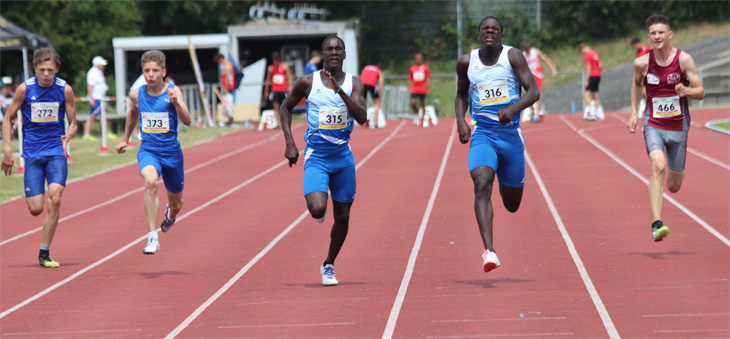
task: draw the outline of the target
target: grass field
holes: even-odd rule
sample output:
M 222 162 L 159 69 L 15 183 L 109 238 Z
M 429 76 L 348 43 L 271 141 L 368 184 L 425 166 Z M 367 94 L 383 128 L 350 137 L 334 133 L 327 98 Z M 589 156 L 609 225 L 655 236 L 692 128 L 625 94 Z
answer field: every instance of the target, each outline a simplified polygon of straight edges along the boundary
M 724 131 L 724 133 L 730 134 L 730 121 L 726 121 L 717 123 L 710 125 L 715 129 L 716 129 Z
M 101 147 L 101 140 L 93 141 L 83 140 L 80 136 L 83 132 L 79 130 L 70 145 L 72 156 L 78 159 L 69 166 L 68 181 L 124 164 L 136 162 L 137 148 L 131 149 L 124 154 L 108 153 L 101 155 L 97 152 Z M 184 128 L 180 130 L 178 138 L 183 147 L 208 139 L 217 137 L 233 130 L 227 127 L 215 127 L 213 128 Z M 23 189 L 23 176 L 17 174 L 10 176 L 0 176 L 0 203 L 22 195 Z M 121 135 L 118 139 L 108 141 L 107 146 L 111 151 L 121 139 Z M 14 150 L 18 150 L 17 140 L 13 140 L 12 145 Z M 20 158 L 16 156 L 16 165 Z M 97 130 L 94 135 L 101 135 Z M 133 140 L 137 145 L 139 140 Z
M 427 103 L 435 106 L 440 116 L 454 116 L 455 70 L 456 60 L 440 61 L 426 62 L 432 73 L 453 73 L 454 77 L 442 78 L 432 78 L 431 95 L 427 98 Z M 600 42 L 594 42 L 588 41 L 589 46 L 597 51 L 601 58 L 602 68 L 607 69 L 632 61 L 635 53 L 629 42 L 633 36 L 641 37 L 644 43 L 648 44 L 645 29 L 641 29 L 626 35 L 622 38 Z M 703 23 L 674 31 L 672 42 L 673 46 L 681 46 L 707 39 L 730 35 L 730 22 L 720 23 L 720 24 Z M 585 70 L 585 66 L 582 54 L 578 53 L 577 46 L 569 46 L 552 49 L 548 46 L 540 46 L 544 53 L 548 55 L 555 64 L 558 72 L 572 71 L 577 72 Z M 580 77 L 580 74 L 561 74 L 556 77 L 546 76 L 544 82 L 545 86 L 555 86 Z M 404 75 L 412 62 L 410 60 L 398 66 L 393 66 L 385 71 L 386 76 L 396 74 Z M 394 80 L 386 80 L 386 85 L 407 85 L 407 81 L 398 79 Z M 545 73 L 549 75 L 549 68 L 544 64 Z

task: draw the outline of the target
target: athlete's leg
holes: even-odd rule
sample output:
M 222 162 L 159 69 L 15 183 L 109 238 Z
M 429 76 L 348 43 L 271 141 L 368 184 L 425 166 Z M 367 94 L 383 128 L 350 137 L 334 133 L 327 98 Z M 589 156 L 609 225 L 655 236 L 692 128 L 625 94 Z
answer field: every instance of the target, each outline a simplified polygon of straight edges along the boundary
M 412 96 L 410 102 L 412 110 L 416 115 L 418 112 L 417 101 L 416 97 Z
M 671 193 L 675 193 L 680 190 L 685 174 L 685 164 L 687 144 L 687 131 L 667 131 L 666 153 L 667 173 L 666 184 L 667 188 Z
M 349 230 L 349 224 L 350 210 L 353 202 L 348 203 L 333 201 L 334 219 L 335 220 L 330 233 L 330 242 L 327 259 L 324 262 L 324 264 L 333 264 L 341 249 Z
M 380 97 L 376 97 L 378 98 L 373 98 L 374 106 L 374 121 L 375 127 L 379 127 L 378 124 L 379 120 L 380 102 Z
M 144 180 L 145 184 L 145 189 L 143 201 L 146 220 L 149 232 L 156 232 L 157 224 L 157 219 L 159 207 L 159 200 L 157 195 L 158 181 L 159 175 L 156 168 L 152 165 L 147 165 L 142 169 L 140 173 Z
M 278 113 L 279 111 L 280 104 L 278 101 L 274 101 L 273 104 L 274 115 L 277 122 L 277 126 L 281 126 L 280 118 Z
M 424 95 L 419 98 L 421 110 L 423 110 L 423 117 L 421 123 L 425 126 L 426 119 L 425 102 L 425 95 Z
M 29 211 L 30 212 L 32 216 L 36 216 L 40 215 L 43 211 L 44 207 L 45 194 L 40 194 L 30 197 L 26 197 L 26 201 Z
M 62 185 L 55 183 L 50 183 L 48 189 L 47 207 L 48 211 L 43 224 L 43 234 L 42 245 L 50 246 L 53 239 L 58 222 L 60 213 L 61 198 L 65 187 Z
M 325 216 L 327 204 L 328 196 L 328 192 L 318 191 L 309 193 L 304 197 L 307 203 L 307 207 L 309 212 L 314 219 L 319 219 Z
M 668 168 L 667 173 L 667 177 L 666 184 L 667 188 L 671 193 L 675 193 L 679 191 L 681 187 L 685 175 L 685 171 L 674 171 Z
M 495 171 L 490 167 L 486 166 L 482 166 L 473 169 L 470 173 L 474 184 L 474 188 L 475 200 L 474 207 L 478 225 L 485 249 L 494 251 L 492 236 L 493 217 L 494 213 L 491 198 L 493 185 L 495 176 Z
M 180 211 L 183 205 L 182 196 L 183 192 L 172 193 L 168 191 L 167 194 L 168 201 L 168 205 L 170 209 L 169 218 L 170 220 L 174 220 Z
M 648 186 L 648 190 L 652 217 L 652 222 L 654 221 L 661 220 L 663 192 L 663 188 L 662 186 L 664 178 L 666 174 L 666 162 L 664 152 L 660 150 L 655 150 L 648 153 L 652 164 L 652 171 Z
M 509 212 L 514 213 L 518 210 L 521 204 L 523 193 L 524 187 L 510 187 L 499 184 L 499 190 L 504 206 Z
M 89 137 L 91 134 L 91 130 L 93 126 L 94 118 L 95 120 L 95 115 L 93 114 L 89 114 L 86 123 L 85 121 L 84 131 L 84 135 L 85 137 Z
M 597 110 L 599 106 L 600 107 L 601 104 L 600 103 L 599 92 L 597 91 L 593 92 L 592 93 L 593 98 L 595 101 L 595 106 Z

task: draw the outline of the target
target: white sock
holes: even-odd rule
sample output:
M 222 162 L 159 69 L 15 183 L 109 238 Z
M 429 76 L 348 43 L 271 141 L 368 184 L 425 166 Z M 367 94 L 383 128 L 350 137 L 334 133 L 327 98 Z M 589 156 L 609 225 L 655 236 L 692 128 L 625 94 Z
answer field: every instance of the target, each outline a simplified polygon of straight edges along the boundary
M 158 239 L 158 233 L 156 232 L 148 232 L 148 239 Z

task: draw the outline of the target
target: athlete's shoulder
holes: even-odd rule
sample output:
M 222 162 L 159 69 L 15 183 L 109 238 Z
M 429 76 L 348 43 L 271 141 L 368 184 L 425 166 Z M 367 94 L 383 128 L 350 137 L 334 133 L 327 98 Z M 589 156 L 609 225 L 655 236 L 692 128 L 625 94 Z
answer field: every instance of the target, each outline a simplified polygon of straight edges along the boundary
M 67 82 L 63 79 L 56 77 L 55 80 L 55 85 L 56 85 L 63 88 L 67 85 Z

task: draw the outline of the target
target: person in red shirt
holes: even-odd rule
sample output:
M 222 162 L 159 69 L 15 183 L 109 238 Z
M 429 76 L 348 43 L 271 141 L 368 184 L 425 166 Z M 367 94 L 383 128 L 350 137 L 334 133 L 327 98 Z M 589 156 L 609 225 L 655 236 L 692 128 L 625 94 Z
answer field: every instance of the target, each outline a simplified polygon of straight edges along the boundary
M 234 68 L 233 64 L 228 60 L 220 53 L 216 53 L 213 60 L 221 66 L 221 88 L 224 96 L 229 93 L 233 93 L 236 88 Z M 234 121 L 234 117 L 232 113 L 228 110 L 224 109 L 223 112 L 228 125 L 233 125 Z M 225 100 L 222 97 L 221 101 Z
M 361 74 L 361 80 L 364 86 L 364 90 L 366 101 L 368 93 L 372 98 L 374 105 L 374 113 L 373 120 L 369 125 L 370 128 L 377 128 L 379 119 L 380 105 L 379 91 L 382 91 L 384 84 L 384 77 L 380 68 L 374 65 L 366 65 Z
M 638 120 L 636 109 L 641 93 L 642 84 L 647 85 L 647 104 L 643 122 L 645 146 L 652 164 L 651 176 L 648 185 L 648 189 L 652 219 L 652 237 L 655 242 L 660 241 L 669 234 L 667 226 L 663 225 L 661 218 L 663 195 L 662 185 L 666 175 L 666 188 L 673 193 L 679 192 L 685 175 L 685 163 L 688 131 L 690 127 L 690 116 L 688 99 L 701 100 L 706 96 L 692 57 L 683 51 L 671 46 L 671 40 L 673 33 L 670 28 L 669 19 L 663 15 L 652 15 L 646 21 L 648 36 L 654 49 L 634 61 L 635 72 L 633 76 L 631 90 L 631 103 L 632 111 L 629 117 L 628 128 L 630 133 L 635 133 Z
M 639 37 L 634 37 L 631 41 L 631 45 L 636 51 L 636 59 L 648 53 L 652 50 L 652 47 L 648 45 L 643 45 Z M 642 91 L 642 98 L 639 103 L 638 117 L 642 117 L 644 113 L 646 104 L 646 93 L 645 88 Z
M 287 64 L 281 62 L 280 54 L 275 51 L 271 53 L 272 63 L 267 69 L 267 72 L 264 95 L 272 104 L 274 112 L 278 112 L 280 105 L 284 100 L 292 88 L 293 82 L 292 72 Z M 279 116 L 278 114 L 274 114 L 277 120 L 277 126 L 280 126 Z
M 589 113 L 586 118 L 589 120 L 596 120 L 597 118 L 596 112 L 600 106 L 600 101 L 598 93 L 601 73 L 600 59 L 598 53 L 582 42 L 579 46 L 579 51 L 584 55 L 584 59 L 586 66 L 586 73 L 589 77 L 583 86 L 585 86 L 584 99 Z M 592 105 L 591 101 L 595 101 L 595 105 Z
M 411 106 L 414 113 L 418 113 L 419 111 L 417 104 L 418 99 L 420 102 L 421 108 L 425 111 L 425 101 L 426 97 L 429 93 L 430 81 L 431 74 L 427 65 L 423 64 L 423 54 L 419 52 L 415 54 L 414 59 L 415 64 L 410 67 L 408 74 L 409 91 L 411 99 Z M 421 119 L 418 124 L 422 124 L 425 119 Z

